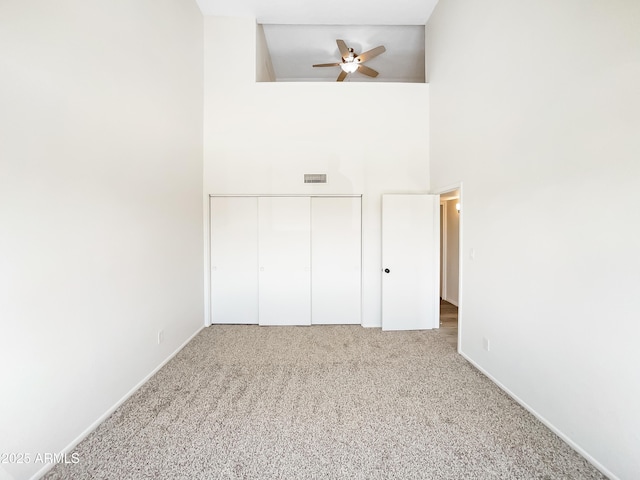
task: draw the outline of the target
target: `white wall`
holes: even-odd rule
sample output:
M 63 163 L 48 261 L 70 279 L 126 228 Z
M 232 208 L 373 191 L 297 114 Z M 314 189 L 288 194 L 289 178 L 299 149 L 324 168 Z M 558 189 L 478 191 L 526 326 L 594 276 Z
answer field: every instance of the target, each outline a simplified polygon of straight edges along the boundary
M 610 474 L 626 479 L 640 478 L 640 388 L 638 339 L 640 335 L 640 257 L 639 187 L 640 172 L 640 28 L 640 3 L 629 1 L 538 0 L 525 2 L 441 0 L 428 25 L 432 182 L 434 190 L 464 181 L 464 259 L 461 306 L 462 352 L 547 421 L 550 425 Z M 491 339 L 491 352 L 483 351 L 483 336 Z M 475 261 L 469 258 L 470 249 L 475 249 Z
M 256 40 L 255 20 L 250 18 L 205 17 L 204 206 L 208 205 L 207 194 L 363 194 L 363 323 L 367 326 L 380 326 L 380 288 L 381 284 L 380 215 L 382 193 L 426 192 L 428 187 L 428 86 L 424 84 L 341 83 L 256 83 L 255 62 L 245 60 L 255 58 Z M 303 185 L 303 173 L 327 173 L 329 183 L 325 185 Z
M 203 313 L 202 248 L 202 17 L 194 0 L 114 2 L 3 0 L 0 4 L 0 326 L 0 452 L 57 453 L 69 446 L 202 326 Z M 28 479 L 45 465 L 32 463 L 28 465 L 3 465 L 8 475 Z M 165 343 L 157 345 L 157 330 L 165 331 Z

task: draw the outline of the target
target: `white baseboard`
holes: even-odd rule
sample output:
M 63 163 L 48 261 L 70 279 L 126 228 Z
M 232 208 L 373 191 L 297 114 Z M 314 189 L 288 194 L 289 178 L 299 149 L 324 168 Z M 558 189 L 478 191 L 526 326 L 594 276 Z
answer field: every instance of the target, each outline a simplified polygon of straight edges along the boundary
M 91 433 L 119 407 L 127 400 L 138 390 L 179 352 L 205 327 L 203 325 L 163 361 L 118 401 L 94 422 L 66 447 L 59 454 L 68 454 L 83 440 Z M 37 480 L 43 476 L 56 465 L 53 463 L 49 463 L 44 465 L 41 469 L 32 476 L 30 480 Z
M 381 325 L 379 324 L 367 324 L 363 323 L 360 325 L 364 328 L 381 328 Z
M 502 390 L 510 396 L 514 400 L 534 416 L 548 428 L 562 439 L 566 443 L 590 463 L 604 475 L 613 480 L 618 480 L 620 479 L 594 458 L 575 442 L 556 427 L 549 421 L 511 391 L 463 352 L 459 351 L 459 354 L 486 376 Z

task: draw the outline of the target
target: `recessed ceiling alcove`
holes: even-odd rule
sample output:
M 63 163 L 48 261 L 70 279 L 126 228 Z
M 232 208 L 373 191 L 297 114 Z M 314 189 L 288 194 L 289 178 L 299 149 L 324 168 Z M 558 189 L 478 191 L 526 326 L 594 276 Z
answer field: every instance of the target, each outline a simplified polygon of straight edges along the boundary
M 439 0 L 403 0 L 401 8 L 396 0 L 380 0 L 373 3 L 367 0 L 323 0 L 273 0 L 268 2 L 257 0 L 197 0 L 204 15 L 232 17 L 252 17 L 264 30 L 266 45 L 270 55 L 276 82 L 336 82 L 341 67 L 312 68 L 313 64 L 341 62 L 336 42 L 340 38 L 358 54 L 384 44 L 386 52 L 366 62 L 368 66 L 380 74 L 375 79 L 359 73 L 349 74 L 344 82 L 394 82 L 425 83 L 425 25 Z
M 425 83 L 425 27 L 421 25 L 379 25 L 375 26 L 363 25 L 300 25 L 266 24 L 263 26 L 267 47 L 270 54 L 276 81 L 283 82 L 311 82 L 336 81 L 341 71 L 340 66 L 326 67 L 315 67 L 311 65 L 341 62 L 341 55 L 335 40 L 342 39 L 357 55 L 382 45 L 386 48 L 385 52 L 366 61 L 366 66 L 379 73 L 376 77 L 368 76 L 358 71 L 349 74 L 344 78 L 344 82 L 392 82 Z

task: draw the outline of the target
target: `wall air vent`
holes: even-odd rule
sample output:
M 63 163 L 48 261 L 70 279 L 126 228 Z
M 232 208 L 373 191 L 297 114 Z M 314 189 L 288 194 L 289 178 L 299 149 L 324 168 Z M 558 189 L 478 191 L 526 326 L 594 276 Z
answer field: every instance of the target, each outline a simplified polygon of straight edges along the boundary
M 327 175 L 325 174 L 304 174 L 304 183 L 311 184 L 326 184 L 327 182 Z

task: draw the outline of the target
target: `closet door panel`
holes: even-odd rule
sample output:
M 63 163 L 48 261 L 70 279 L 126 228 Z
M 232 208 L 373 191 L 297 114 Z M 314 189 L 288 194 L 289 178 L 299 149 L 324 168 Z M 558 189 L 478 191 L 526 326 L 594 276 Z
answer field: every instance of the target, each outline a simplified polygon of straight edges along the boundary
M 211 197 L 210 203 L 211 223 L 211 319 L 213 324 L 258 324 L 258 201 L 256 197 Z
M 310 197 L 260 197 L 258 201 L 259 219 L 259 325 L 311 325 L 311 316 L 310 239 Z
M 312 197 L 311 219 L 312 303 L 312 324 L 361 324 L 361 197 Z

